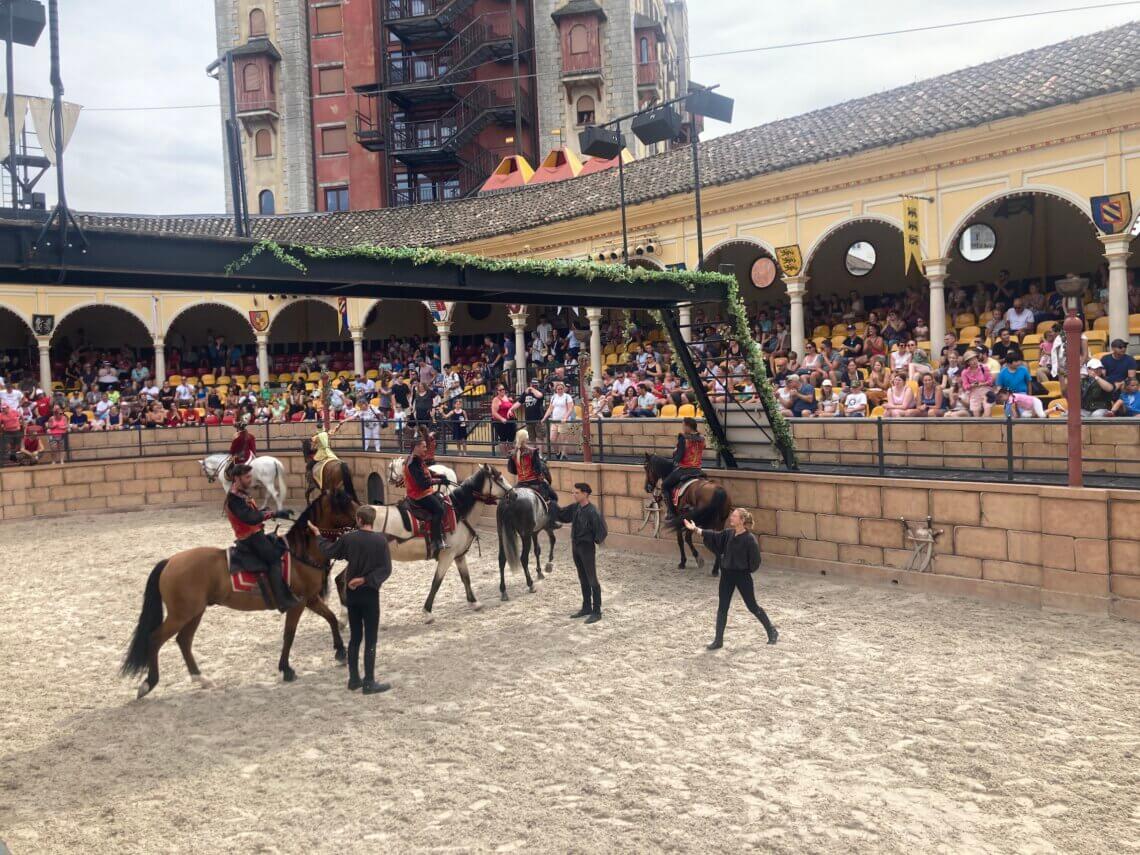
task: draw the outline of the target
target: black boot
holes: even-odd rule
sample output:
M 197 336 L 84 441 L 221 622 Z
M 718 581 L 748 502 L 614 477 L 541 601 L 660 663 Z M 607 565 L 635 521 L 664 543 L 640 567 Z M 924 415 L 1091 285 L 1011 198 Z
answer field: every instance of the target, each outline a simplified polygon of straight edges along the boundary
M 592 588 L 592 610 L 585 622 L 587 624 L 592 624 L 600 621 L 602 617 L 601 604 L 601 589 L 599 585 Z
M 723 647 L 723 638 L 727 620 L 727 616 L 722 617 L 718 614 L 716 622 L 715 636 L 712 642 L 707 645 L 707 649 L 712 650 L 717 650 Z
M 754 613 L 765 629 L 767 637 L 767 644 L 772 645 L 776 644 L 779 636 L 778 631 L 771 622 L 767 614 L 763 608 L 758 607 Z
M 385 692 L 391 689 L 391 684 L 386 682 L 378 683 L 373 680 L 366 680 L 363 684 L 363 695 L 369 695 L 376 694 Z
M 575 619 L 579 618 L 588 617 L 592 612 L 590 600 L 587 598 L 583 600 L 581 609 L 577 613 L 570 615 L 571 619 Z
M 279 564 L 275 563 L 270 567 L 267 577 L 278 611 L 284 613 L 302 603 L 284 583 L 281 569 Z
M 353 691 L 360 689 L 362 685 L 362 683 L 356 666 L 350 664 L 350 674 L 347 686 L 348 690 Z

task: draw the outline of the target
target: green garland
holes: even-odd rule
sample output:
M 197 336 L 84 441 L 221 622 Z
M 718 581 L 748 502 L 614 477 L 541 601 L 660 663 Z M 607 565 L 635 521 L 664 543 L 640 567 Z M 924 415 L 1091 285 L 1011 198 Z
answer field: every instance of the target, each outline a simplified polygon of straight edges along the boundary
M 234 275 L 264 252 L 270 252 L 278 261 L 302 272 L 308 272 L 302 258 L 325 260 L 353 258 L 392 263 L 409 263 L 415 265 L 455 266 L 495 273 L 499 272 L 563 278 L 576 277 L 589 281 L 601 280 L 622 284 L 675 284 L 693 293 L 698 285 L 724 286 L 730 278 L 718 273 L 679 271 L 661 271 L 588 261 L 568 260 L 500 259 L 431 248 L 391 247 L 364 244 L 348 247 L 326 247 L 299 245 L 282 246 L 273 241 L 263 240 L 225 268 L 226 275 Z

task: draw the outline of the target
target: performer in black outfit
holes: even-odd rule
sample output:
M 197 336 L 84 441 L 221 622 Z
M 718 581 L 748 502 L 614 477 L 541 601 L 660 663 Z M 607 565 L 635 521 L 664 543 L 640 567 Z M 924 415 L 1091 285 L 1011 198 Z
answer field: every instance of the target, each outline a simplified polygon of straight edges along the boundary
M 719 532 L 703 529 L 699 530 L 706 546 L 721 557 L 721 572 L 719 588 L 719 599 L 714 640 L 707 646 L 711 651 L 723 647 L 723 636 L 727 621 L 728 610 L 734 591 L 739 591 L 748 609 L 762 624 L 767 634 L 769 644 L 776 644 L 779 632 L 772 624 L 763 608 L 756 602 L 752 573 L 759 568 L 761 561 L 760 545 L 751 530 L 753 522 L 751 514 L 746 510 L 738 508 L 728 517 L 726 530 Z M 683 524 L 691 531 L 698 531 L 697 525 L 686 519 Z
M 446 479 L 432 473 L 425 462 L 428 449 L 426 440 L 421 436 L 416 442 L 411 455 L 407 459 L 405 465 L 406 496 L 412 504 L 429 512 L 431 516 L 431 531 L 432 559 L 436 558 L 442 548 L 442 528 L 446 508 L 442 498 L 434 490 L 435 486 L 445 483 Z
M 580 611 L 570 617 L 574 618 L 587 617 L 586 623 L 591 624 L 601 620 L 601 587 L 598 581 L 596 567 L 596 546 L 604 542 L 608 534 L 606 523 L 599 510 L 589 501 L 593 490 L 588 483 L 576 483 L 573 492 L 575 504 L 559 511 L 559 519 L 563 522 L 572 522 L 571 532 L 572 552 L 582 591 L 583 603 Z
M 233 483 L 227 496 L 224 511 L 234 531 L 238 549 L 246 552 L 255 557 L 267 567 L 267 580 L 279 612 L 286 612 L 301 602 L 284 583 L 280 562 L 281 551 L 264 532 L 264 522 L 273 518 L 287 519 L 292 518 L 292 511 L 282 510 L 275 512 L 264 509 L 259 509 L 248 492 L 252 484 L 252 471 L 250 465 L 240 464 L 232 468 Z
M 345 572 L 346 600 L 350 630 L 350 638 L 348 646 L 349 690 L 363 689 L 363 694 L 375 694 L 391 689 L 390 683 L 376 683 L 374 674 L 380 606 L 379 589 L 392 573 L 391 557 L 386 536 L 373 530 L 376 516 L 375 508 L 365 505 L 357 509 L 356 516 L 357 530 L 346 534 L 334 542 L 321 537 L 320 530 L 310 521 L 309 530 L 318 537 L 322 554 L 329 560 L 344 560 L 348 562 Z M 364 643 L 364 680 L 360 679 L 359 654 L 362 638 Z

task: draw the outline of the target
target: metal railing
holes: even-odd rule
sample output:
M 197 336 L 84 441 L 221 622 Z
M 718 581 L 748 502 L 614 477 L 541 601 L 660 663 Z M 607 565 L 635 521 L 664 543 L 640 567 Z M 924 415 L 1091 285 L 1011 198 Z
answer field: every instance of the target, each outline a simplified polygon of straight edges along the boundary
M 390 198 L 392 206 L 402 206 L 464 198 L 478 190 L 492 173 L 497 163 L 493 156 L 478 144 L 470 143 L 463 149 L 458 169 L 446 175 L 438 175 L 412 185 L 392 185 Z
M 442 116 L 430 120 L 393 123 L 390 134 L 392 151 L 415 151 L 437 149 L 459 150 L 470 138 L 485 126 L 496 111 L 522 111 L 524 121 L 530 122 L 533 117 L 529 107 L 530 91 L 523 86 L 520 90 L 519 101 L 516 102 L 513 83 L 506 81 L 477 86 L 464 96 L 455 106 Z M 358 114 L 358 137 L 360 131 Z
M 484 49 L 494 44 L 508 41 L 514 37 L 515 30 L 508 12 L 495 12 L 480 15 L 471 20 L 448 42 L 433 53 L 407 56 L 403 55 L 388 57 L 388 86 L 393 87 L 434 82 L 443 82 L 473 68 L 475 64 L 471 61 Z M 518 23 L 518 43 L 514 49 L 520 50 L 529 43 L 529 31 Z

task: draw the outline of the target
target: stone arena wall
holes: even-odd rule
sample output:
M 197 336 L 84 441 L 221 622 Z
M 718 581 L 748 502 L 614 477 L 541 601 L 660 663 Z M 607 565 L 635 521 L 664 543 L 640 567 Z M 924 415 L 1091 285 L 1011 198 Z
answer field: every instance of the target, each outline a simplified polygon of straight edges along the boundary
M 936 593 L 973 597 L 1140 620 L 1140 493 L 1114 490 L 986 484 L 954 484 L 909 480 L 735 472 L 718 474 L 737 505 L 752 508 L 765 557 L 769 566 Z M 0 516 L 6 520 L 80 512 L 139 509 L 154 505 L 217 504 L 220 512 L 221 489 L 204 481 L 196 460 L 171 457 L 147 460 L 9 469 L 0 472 Z M 638 532 L 644 516 L 644 476 L 640 467 L 605 464 L 554 463 L 555 487 L 565 496 L 577 480 L 589 481 L 610 524 L 612 546 L 663 555 L 663 560 L 676 561 L 675 541 L 666 533 L 654 541 Z M 921 523 L 928 514 L 941 531 L 931 573 L 904 571 L 909 555 L 900 518 Z M 364 498 L 370 473 L 385 473 L 390 456 L 348 453 L 358 491 Z M 288 468 L 292 506 L 298 506 L 303 487 L 303 460 L 293 453 L 282 458 Z M 464 478 L 480 461 L 470 458 L 442 458 Z M 480 509 L 480 521 L 489 525 L 494 517 L 488 509 Z M 385 485 L 385 497 L 392 502 L 400 493 Z

